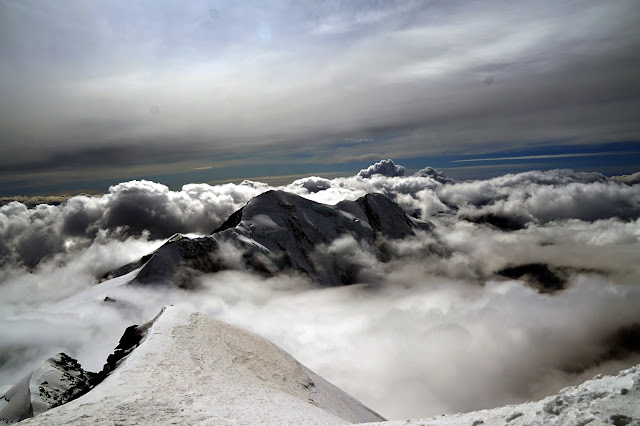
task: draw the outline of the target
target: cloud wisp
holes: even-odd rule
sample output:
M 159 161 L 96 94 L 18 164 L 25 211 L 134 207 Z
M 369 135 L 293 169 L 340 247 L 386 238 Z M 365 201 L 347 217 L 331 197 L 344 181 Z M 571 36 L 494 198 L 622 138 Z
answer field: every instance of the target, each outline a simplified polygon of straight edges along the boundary
M 526 160 L 545 159 L 560 158 L 583 157 L 615 155 L 619 155 L 636 154 L 636 151 L 612 151 L 610 152 L 584 153 L 554 154 L 538 155 L 533 155 L 509 157 L 476 158 L 470 159 L 452 160 L 452 163 L 463 162 L 497 161 L 512 160 Z

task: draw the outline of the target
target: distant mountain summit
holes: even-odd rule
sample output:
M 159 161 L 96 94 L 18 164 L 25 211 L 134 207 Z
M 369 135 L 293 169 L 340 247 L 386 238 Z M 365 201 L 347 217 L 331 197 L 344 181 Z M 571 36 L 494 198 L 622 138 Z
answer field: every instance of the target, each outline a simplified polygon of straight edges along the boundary
M 368 194 L 354 201 L 343 201 L 333 206 L 315 202 L 289 192 L 273 190 L 254 197 L 242 208 L 234 213 L 218 228 L 211 235 L 199 238 L 189 238 L 177 233 L 157 250 L 138 261 L 109 272 L 110 278 L 122 275 L 144 265 L 131 284 L 171 284 L 183 287 L 190 287 L 194 275 L 232 269 L 248 270 L 268 276 L 281 272 L 294 272 L 306 275 L 319 284 L 330 286 L 350 284 L 358 282 L 361 266 L 346 259 L 328 248 L 339 239 L 355 241 L 361 250 L 366 250 L 381 260 L 386 260 L 385 240 L 399 239 L 414 235 L 418 231 L 430 232 L 433 225 L 408 216 L 400 206 L 382 194 Z

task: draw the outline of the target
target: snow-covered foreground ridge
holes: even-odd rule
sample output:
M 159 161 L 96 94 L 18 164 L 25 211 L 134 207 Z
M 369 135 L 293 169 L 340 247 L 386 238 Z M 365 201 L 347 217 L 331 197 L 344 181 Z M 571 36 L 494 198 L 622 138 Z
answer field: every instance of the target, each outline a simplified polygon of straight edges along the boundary
M 142 326 L 128 328 L 116 353 L 107 361 L 106 378 L 89 392 L 72 401 L 43 413 L 42 395 L 31 395 L 36 417 L 25 420 L 20 424 L 110 424 L 331 424 L 364 423 L 386 425 L 587 425 L 640 425 L 640 365 L 624 370 L 617 376 L 599 376 L 578 386 L 565 388 L 557 394 L 539 401 L 474 412 L 421 419 L 385 422 L 383 418 L 347 394 L 306 368 L 277 346 L 250 332 L 189 310 L 168 306 L 152 321 Z M 41 384 L 43 376 L 60 370 L 47 361 L 33 375 Z
M 616 376 L 598 376 L 578 386 L 564 388 L 557 394 L 538 401 L 467 413 L 420 419 L 371 423 L 372 424 L 390 426 L 413 425 L 447 426 L 460 425 L 507 425 L 511 426 L 538 425 L 564 425 L 579 426 L 588 425 L 640 425 L 640 365 L 622 371 Z
M 139 345 L 126 356 L 104 380 L 89 392 L 77 399 L 25 421 L 24 424 L 62 424 L 73 425 L 96 424 L 257 424 L 261 423 L 282 424 L 341 424 L 379 421 L 383 418 L 347 394 L 306 368 L 277 346 L 254 334 L 214 319 L 206 315 L 175 307 L 168 306 L 149 324 L 139 327 L 144 335 Z

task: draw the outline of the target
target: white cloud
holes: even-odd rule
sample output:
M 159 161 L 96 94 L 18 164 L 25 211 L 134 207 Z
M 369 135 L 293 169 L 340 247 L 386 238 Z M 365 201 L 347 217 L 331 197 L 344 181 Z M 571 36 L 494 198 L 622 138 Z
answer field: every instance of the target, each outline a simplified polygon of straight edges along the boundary
M 16 201 L 0 208 L 0 265 L 13 265 L 31 268 L 59 253 L 71 252 L 90 245 L 99 231 L 108 231 L 112 237 L 121 239 L 131 236 L 139 236 L 148 231 L 152 239 L 169 237 L 175 233 L 191 233 L 210 234 L 232 213 L 241 207 L 254 196 L 269 189 L 268 185 L 247 181 L 238 185 L 232 184 L 213 186 L 205 184 L 191 184 L 183 186 L 182 191 L 171 191 L 167 186 L 149 181 L 131 181 L 112 186 L 108 194 L 98 197 L 76 196 L 59 206 L 39 205 L 31 210 Z

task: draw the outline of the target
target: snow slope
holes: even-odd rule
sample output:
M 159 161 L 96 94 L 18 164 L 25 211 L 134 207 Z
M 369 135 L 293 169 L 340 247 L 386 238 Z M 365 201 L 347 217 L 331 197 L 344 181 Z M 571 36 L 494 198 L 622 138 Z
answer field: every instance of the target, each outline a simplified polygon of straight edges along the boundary
M 568 426 L 599 425 L 640 425 L 640 365 L 622 371 L 616 376 L 598 376 L 578 386 L 564 388 L 558 394 L 538 401 L 467 413 L 420 419 L 371 423 L 380 426 L 427 425 L 431 426 L 478 425 L 507 425 L 511 426 L 538 425 L 564 425 Z
M 283 350 L 257 335 L 219 321 L 205 315 L 174 307 L 166 307 L 154 321 L 146 326 L 148 330 L 140 345 L 121 361 L 105 380 L 82 397 L 28 420 L 23 424 L 62 424 L 73 425 L 96 424 L 230 424 L 341 424 L 385 420 L 376 413 L 300 364 Z
M 43 362 L 34 370 L 0 396 L 0 424 L 10 424 L 32 416 L 40 414 L 52 408 L 63 404 L 90 390 L 95 374 L 84 371 L 76 361 L 63 353 L 59 353 Z
M 96 302 L 104 302 L 107 297 L 112 294 L 112 290 L 116 288 L 127 284 L 136 277 L 142 268 L 141 267 L 118 277 L 110 279 L 80 292 L 40 310 L 42 312 L 51 313 L 64 312 L 68 312 L 80 306 L 85 306 L 89 303 Z M 36 312 L 28 314 L 22 314 L 20 318 L 30 318 L 39 316 L 38 310 Z

